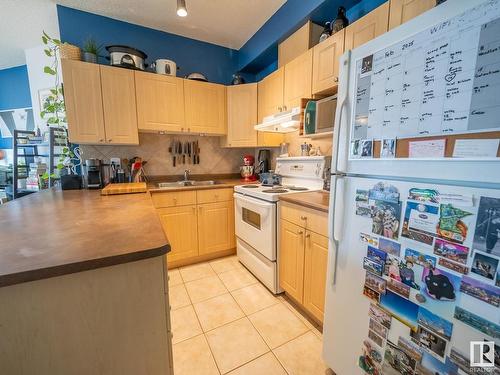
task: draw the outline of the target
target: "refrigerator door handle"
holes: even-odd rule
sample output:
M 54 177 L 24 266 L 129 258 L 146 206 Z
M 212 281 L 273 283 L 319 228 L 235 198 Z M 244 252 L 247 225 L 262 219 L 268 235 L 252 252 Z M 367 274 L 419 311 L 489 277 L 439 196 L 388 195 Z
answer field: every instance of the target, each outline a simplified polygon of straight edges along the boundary
M 339 243 L 342 238 L 343 221 L 344 213 L 344 191 L 345 175 L 341 174 L 332 175 L 332 181 L 331 185 L 335 188 L 334 198 L 330 200 L 329 215 L 329 237 L 332 242 L 332 251 L 330 259 L 331 265 L 331 285 L 334 286 L 336 282 L 336 274 Z
M 337 243 L 342 240 L 343 222 L 345 214 L 344 209 L 344 201 L 345 179 L 345 175 L 337 175 L 335 179 L 335 197 L 333 219 L 333 238 Z
M 342 123 L 346 109 L 348 94 L 347 88 L 349 83 L 349 71 L 351 51 L 347 50 L 341 58 L 340 65 L 342 70 L 340 75 L 341 81 L 339 84 L 340 89 L 338 94 L 339 100 L 339 104 L 337 110 L 338 115 L 335 122 L 333 139 L 334 143 L 333 147 L 332 164 L 331 173 L 345 172 L 345 165 L 339 166 L 339 149 L 342 127 Z

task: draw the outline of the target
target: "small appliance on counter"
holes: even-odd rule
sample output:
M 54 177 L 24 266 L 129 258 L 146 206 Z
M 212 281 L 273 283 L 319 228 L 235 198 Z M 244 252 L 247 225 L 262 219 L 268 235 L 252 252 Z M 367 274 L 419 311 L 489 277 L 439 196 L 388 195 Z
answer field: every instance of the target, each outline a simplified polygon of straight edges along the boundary
M 85 187 L 88 189 L 99 189 L 103 187 L 102 163 L 100 159 L 85 159 L 84 171 Z
M 240 167 L 240 173 L 243 178 L 243 180 L 241 181 L 248 182 L 252 182 L 257 180 L 257 177 L 255 176 L 254 169 L 255 158 L 251 155 L 245 155 L 243 158 L 244 165 Z
M 271 171 L 265 173 L 261 173 L 259 176 L 259 180 L 260 180 L 262 186 L 273 186 L 277 185 L 277 186 L 281 185 L 281 176 L 277 174 L 272 170 L 269 170 Z
M 143 51 L 130 47 L 122 45 L 111 45 L 106 47 L 106 49 L 110 54 L 109 58 L 110 62 L 110 65 L 115 66 L 132 69 L 139 70 L 145 70 L 146 65 L 144 60 L 148 57 Z
M 257 167 L 258 171 L 256 172 L 260 174 L 265 173 L 269 172 L 269 171 L 271 167 L 270 160 L 271 162 L 271 157 L 270 150 L 268 149 L 261 149 L 263 150 L 259 150 L 258 154 Z

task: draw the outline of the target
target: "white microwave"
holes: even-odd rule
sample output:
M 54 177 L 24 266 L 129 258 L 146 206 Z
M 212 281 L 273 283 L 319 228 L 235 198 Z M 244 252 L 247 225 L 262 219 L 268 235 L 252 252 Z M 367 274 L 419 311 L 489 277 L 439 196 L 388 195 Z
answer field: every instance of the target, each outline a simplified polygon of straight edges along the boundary
M 334 95 L 320 100 L 308 102 L 305 109 L 304 116 L 304 130 L 305 134 L 318 134 L 333 131 L 337 101 L 337 95 Z

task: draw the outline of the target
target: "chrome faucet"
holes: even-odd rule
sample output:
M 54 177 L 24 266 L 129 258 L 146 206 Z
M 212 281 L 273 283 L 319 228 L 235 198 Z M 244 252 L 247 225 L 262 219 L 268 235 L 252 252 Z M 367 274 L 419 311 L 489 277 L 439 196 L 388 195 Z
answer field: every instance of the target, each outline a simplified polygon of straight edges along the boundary
M 189 169 L 185 169 L 184 174 L 184 181 L 189 181 L 189 175 L 190 171 Z

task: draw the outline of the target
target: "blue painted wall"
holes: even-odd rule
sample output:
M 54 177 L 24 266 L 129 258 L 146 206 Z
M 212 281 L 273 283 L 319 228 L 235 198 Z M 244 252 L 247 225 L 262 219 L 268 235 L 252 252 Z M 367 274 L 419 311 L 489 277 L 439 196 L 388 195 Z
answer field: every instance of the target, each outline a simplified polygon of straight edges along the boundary
M 288 0 L 238 51 L 180 36 L 62 6 L 57 6 L 60 31 L 62 40 L 81 46 L 90 35 L 103 45 L 118 44 L 130 45 L 144 51 L 148 56 L 147 62 L 151 62 L 158 58 L 174 59 L 180 68 L 177 76 L 182 76 L 195 71 L 203 72 L 211 82 L 229 84 L 232 74 L 240 70 L 248 83 L 259 80 L 277 68 L 277 45 L 300 27 L 309 19 L 316 23 L 321 24 L 336 17 L 338 7 L 342 5 L 347 8 L 347 16 L 352 23 L 387 0 Z M 100 62 L 106 64 L 106 59 Z M 103 55 L 108 55 L 104 50 Z
M 29 83 L 27 69 L 26 65 L 0 70 L 0 111 L 20 108 L 31 107 L 32 105 L 31 100 Z M 0 134 L 0 149 L 12 148 L 12 138 L 2 138 Z
M 26 65 L 0 70 L 0 111 L 4 110 L 28 107 L 31 107 L 31 100 L 28 76 Z
M 247 42 L 239 51 L 238 64 L 238 68 L 243 71 L 252 73 L 261 78 L 271 72 L 270 67 L 277 64 L 277 47 L 280 42 L 284 40 L 300 27 L 308 20 L 321 25 L 336 18 L 338 7 L 342 5 L 347 9 L 347 17 L 351 23 L 368 13 L 383 3 L 388 0 L 311 0 L 307 1 L 299 0 L 288 0 Z
M 194 72 L 201 72 L 212 82 L 228 84 L 232 78 L 232 74 L 237 71 L 238 51 L 216 45 L 145 27 L 58 5 L 57 9 L 61 39 L 65 41 L 82 47 L 85 40 L 90 36 L 94 37 L 99 44 L 108 45 L 117 44 L 126 45 L 137 48 L 145 52 L 148 56 L 147 62 L 150 63 L 159 58 L 166 58 L 175 61 L 179 67 L 178 76 L 182 76 Z M 254 77 L 250 74 L 245 77 L 252 81 Z M 104 50 L 103 55 L 108 56 L 108 52 Z M 101 63 L 108 63 L 104 59 Z

